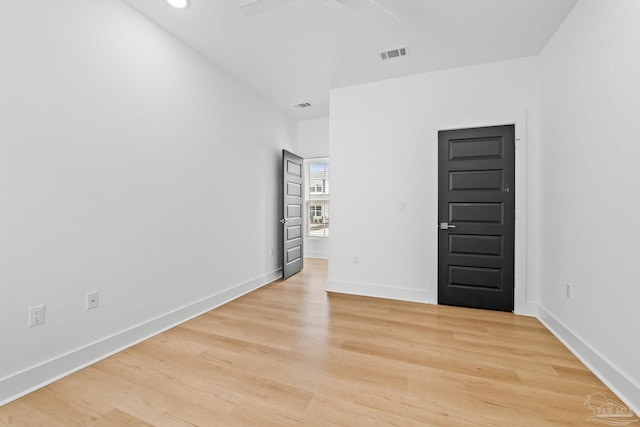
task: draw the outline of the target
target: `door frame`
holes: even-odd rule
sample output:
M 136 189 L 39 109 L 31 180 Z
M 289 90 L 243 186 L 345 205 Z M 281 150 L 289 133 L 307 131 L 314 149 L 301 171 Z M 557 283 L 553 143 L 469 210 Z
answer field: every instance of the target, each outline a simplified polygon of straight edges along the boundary
M 537 315 L 537 302 L 528 300 L 529 293 L 527 283 L 527 200 L 528 196 L 527 179 L 527 109 L 511 112 L 489 120 L 473 120 L 448 123 L 438 127 L 437 131 L 507 125 L 514 125 L 516 150 L 515 155 L 515 184 L 517 188 L 515 202 L 516 217 L 515 222 L 514 263 L 514 313 L 519 314 L 533 316 Z M 436 227 L 438 219 L 436 210 L 436 216 L 433 220 L 433 231 L 436 259 L 434 263 L 437 267 L 438 242 L 438 235 L 439 231 Z M 437 303 L 438 273 L 437 268 L 432 276 L 435 303 Z M 434 163 L 436 206 L 438 193 L 437 186 L 438 162 L 436 157 Z M 436 144 L 438 140 L 436 133 L 433 137 Z

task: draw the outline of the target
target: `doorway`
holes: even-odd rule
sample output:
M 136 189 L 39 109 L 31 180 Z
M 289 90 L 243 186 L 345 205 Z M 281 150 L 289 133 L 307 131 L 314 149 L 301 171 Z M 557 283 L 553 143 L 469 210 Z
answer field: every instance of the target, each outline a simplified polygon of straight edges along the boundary
M 515 215 L 515 125 L 487 127 L 440 131 L 438 137 L 438 229 L 438 303 L 443 304 L 506 311 L 514 311 L 514 251 Z

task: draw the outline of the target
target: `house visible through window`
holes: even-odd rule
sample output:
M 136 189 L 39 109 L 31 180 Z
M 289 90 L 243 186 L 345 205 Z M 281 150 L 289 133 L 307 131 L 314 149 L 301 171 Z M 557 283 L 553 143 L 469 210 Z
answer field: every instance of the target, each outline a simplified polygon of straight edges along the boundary
M 305 160 L 305 182 L 308 183 L 305 193 L 305 207 L 307 214 L 306 228 L 306 235 L 312 237 L 328 237 L 329 233 L 329 160 L 325 158 L 323 159 L 313 159 Z

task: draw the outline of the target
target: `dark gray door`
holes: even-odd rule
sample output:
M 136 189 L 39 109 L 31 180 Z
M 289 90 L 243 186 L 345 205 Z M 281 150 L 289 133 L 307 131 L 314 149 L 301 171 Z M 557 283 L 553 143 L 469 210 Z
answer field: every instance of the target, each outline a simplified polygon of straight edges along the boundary
M 303 268 L 303 237 L 302 230 L 303 226 L 302 222 L 304 186 L 303 159 L 296 155 L 283 149 L 283 215 L 280 221 L 283 226 L 283 277 L 285 279 L 298 272 Z
M 514 303 L 515 161 L 515 134 L 513 125 L 444 131 L 439 132 L 439 267 L 438 302 L 442 304 L 508 311 L 513 311 Z

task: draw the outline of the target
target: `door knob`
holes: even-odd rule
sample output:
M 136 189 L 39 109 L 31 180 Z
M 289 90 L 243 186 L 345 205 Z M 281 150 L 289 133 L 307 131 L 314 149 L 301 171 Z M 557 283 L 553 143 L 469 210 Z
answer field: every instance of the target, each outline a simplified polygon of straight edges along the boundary
M 443 222 L 439 224 L 439 229 L 444 230 L 451 229 L 455 229 L 456 227 L 455 225 L 451 225 L 446 222 Z
M 284 219 L 280 219 L 279 222 L 283 224 L 287 223 L 288 221 L 289 223 L 289 219 L 282 218 Z

